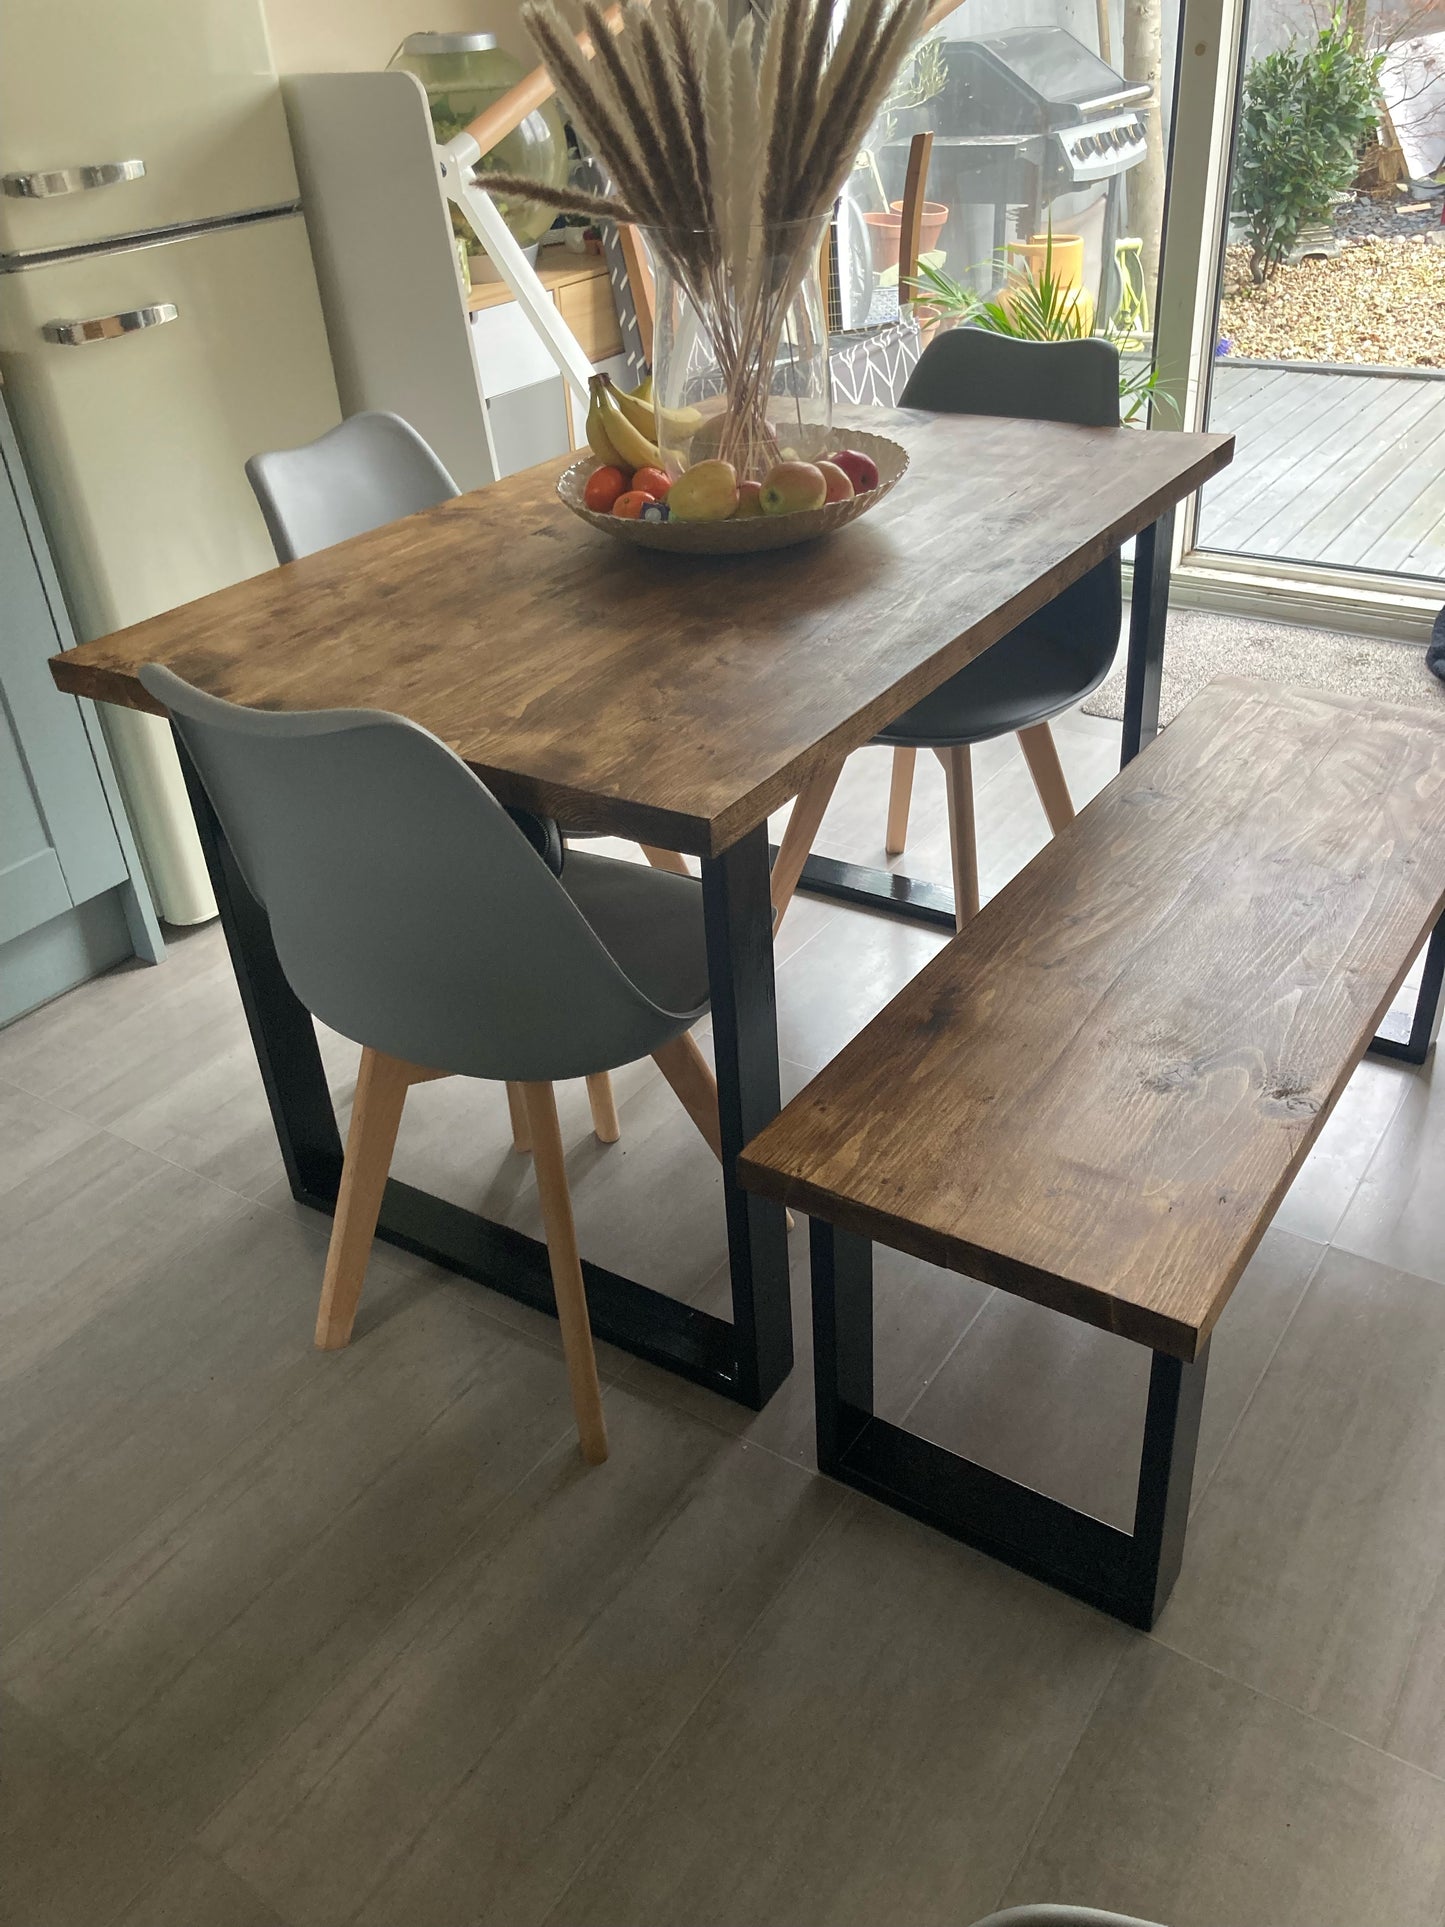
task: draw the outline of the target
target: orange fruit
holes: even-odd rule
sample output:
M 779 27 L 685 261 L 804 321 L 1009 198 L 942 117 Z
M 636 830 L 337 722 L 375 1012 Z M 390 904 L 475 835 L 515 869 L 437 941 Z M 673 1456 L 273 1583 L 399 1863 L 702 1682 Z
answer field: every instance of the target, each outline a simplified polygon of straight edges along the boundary
M 593 471 L 586 482 L 584 490 L 584 502 L 586 507 L 596 513 L 606 513 L 612 510 L 618 498 L 627 491 L 630 485 L 626 471 L 614 466 L 601 466 Z
M 650 494 L 657 500 L 665 500 L 672 485 L 671 477 L 664 471 L 658 468 L 649 466 L 636 470 L 632 478 L 631 488 Z
M 658 498 L 640 489 L 633 489 L 620 494 L 613 503 L 611 513 L 626 519 L 640 519 L 643 507 Z

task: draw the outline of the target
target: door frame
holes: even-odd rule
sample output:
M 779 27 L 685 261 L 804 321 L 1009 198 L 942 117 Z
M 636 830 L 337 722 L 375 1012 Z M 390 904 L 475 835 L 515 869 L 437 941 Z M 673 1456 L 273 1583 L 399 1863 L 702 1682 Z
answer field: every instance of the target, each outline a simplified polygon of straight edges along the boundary
M 1248 0 L 1182 0 L 1165 220 L 1155 312 L 1155 350 L 1161 388 L 1174 397 L 1178 414 L 1155 410 L 1149 426 L 1154 430 L 1201 429 L 1206 424 L 1217 334 L 1219 292 Z M 1427 640 L 1440 602 L 1426 589 L 1403 586 L 1403 578 L 1358 570 L 1230 554 L 1197 548 L 1198 495 L 1181 505 L 1175 533 L 1173 600 L 1180 605 L 1421 643 Z

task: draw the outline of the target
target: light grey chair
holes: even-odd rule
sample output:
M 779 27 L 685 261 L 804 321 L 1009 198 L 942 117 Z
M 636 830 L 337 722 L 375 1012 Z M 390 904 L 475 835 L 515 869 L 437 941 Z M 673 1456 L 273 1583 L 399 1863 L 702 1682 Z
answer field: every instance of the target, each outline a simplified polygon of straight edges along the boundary
M 873 742 L 895 749 L 884 847 L 890 856 L 904 852 L 917 751 L 932 748 L 943 764 L 947 784 L 956 914 L 960 925 L 978 909 L 979 895 L 970 746 L 1016 731 L 1053 833 L 1072 820 L 1074 810 L 1048 722 L 1101 684 L 1115 659 L 1123 616 L 1118 554 L 1101 563 L 877 735 Z M 937 337 L 923 353 L 900 398 L 900 407 L 1117 427 L 1119 423 L 1119 363 L 1116 348 L 1101 339 L 1032 343 L 965 327 Z M 825 770 L 798 796 L 773 869 L 773 901 L 779 920 L 790 899 L 842 769 Z
M 421 435 L 397 414 L 368 410 L 352 416 L 307 445 L 255 455 L 244 466 L 280 563 L 286 563 L 455 497 L 459 492 L 451 475 Z M 557 871 L 562 865 L 562 841 L 553 822 L 528 812 L 511 811 L 514 820 Z M 619 1134 L 610 1080 L 603 1074 L 589 1084 L 594 1128 L 600 1141 L 615 1142 Z M 678 854 L 643 846 L 652 866 L 687 876 L 689 868 Z M 517 1150 L 530 1148 L 517 1093 L 508 1090 Z
M 169 712 L 221 821 L 247 885 L 268 915 L 280 965 L 297 997 L 317 1017 L 363 1047 L 315 1341 L 330 1350 L 349 1341 L 408 1087 L 449 1074 L 505 1081 L 519 1088 L 529 1129 L 564 1348 L 583 1455 L 594 1463 L 606 1457 L 606 1438 L 553 1088 L 554 1080 L 593 1076 L 651 1054 L 715 1155 L 721 1156 L 716 1083 L 689 1030 L 708 1007 L 701 883 L 630 862 L 573 851 L 559 880 L 478 778 L 440 740 L 409 720 L 377 711 L 261 712 L 202 693 L 160 665 L 141 669 L 142 684 Z

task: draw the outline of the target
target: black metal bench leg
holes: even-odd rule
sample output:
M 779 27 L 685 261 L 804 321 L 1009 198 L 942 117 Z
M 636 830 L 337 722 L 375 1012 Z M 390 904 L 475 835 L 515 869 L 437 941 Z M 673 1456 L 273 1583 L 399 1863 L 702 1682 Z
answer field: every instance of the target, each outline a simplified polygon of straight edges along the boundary
M 1424 1064 L 1437 1037 L 1442 1015 L 1442 989 L 1445 985 L 1445 916 L 1435 926 L 1428 943 L 1422 977 L 1414 1009 L 1407 1025 L 1397 1018 L 1390 1018 L 1368 1046 L 1369 1053 L 1416 1066 Z
M 1153 1355 L 1133 1534 L 1127 1533 L 876 1417 L 873 1411 L 872 1250 L 869 1240 L 816 1219 L 811 1223 L 817 1451 L 821 1471 L 1140 1628 L 1152 1627 L 1177 1577 L 1183 1549 L 1207 1367 L 1207 1344 L 1192 1364 L 1161 1354 Z

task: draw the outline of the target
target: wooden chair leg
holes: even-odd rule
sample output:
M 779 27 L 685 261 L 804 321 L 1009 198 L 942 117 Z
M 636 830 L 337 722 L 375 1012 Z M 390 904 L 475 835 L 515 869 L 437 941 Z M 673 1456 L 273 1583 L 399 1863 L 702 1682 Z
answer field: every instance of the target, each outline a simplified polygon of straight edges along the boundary
M 965 745 L 937 751 L 946 776 L 953 877 L 956 908 L 956 927 L 961 928 L 980 908 L 977 859 L 975 814 L 970 749 Z
M 837 785 L 843 765 L 839 762 L 823 770 L 802 789 L 796 799 L 771 872 L 770 892 L 774 913 L 774 932 L 775 936 L 794 893 L 814 840 Z
M 692 872 L 683 856 L 679 853 L 665 850 L 644 844 L 640 846 L 650 865 L 660 870 L 683 876 L 691 876 Z
M 413 1065 L 370 1049 L 362 1049 L 336 1211 L 328 1252 L 315 1333 L 315 1345 L 326 1350 L 343 1348 L 350 1339 L 408 1087 L 420 1076 Z
M 1018 738 L 1052 831 L 1056 835 L 1074 819 L 1075 812 L 1050 726 L 1045 722 L 1018 731 Z
M 587 1076 L 586 1082 L 595 1136 L 602 1143 L 609 1144 L 617 1142 L 620 1137 L 620 1127 L 609 1073 L 603 1072 Z
M 901 855 L 905 852 L 917 752 L 914 748 L 897 747 L 893 750 L 885 845 L 886 854 L 890 856 Z
M 716 1157 L 721 1161 L 722 1153 L 717 1085 L 711 1068 L 690 1032 L 683 1032 L 653 1053 L 653 1058 L 685 1110 Z
M 722 1151 L 717 1085 L 711 1067 L 690 1033 L 683 1033 L 653 1054 L 654 1060 L 716 1158 L 722 1163 Z M 785 1212 L 786 1227 L 790 1234 L 797 1227 L 791 1210 Z
M 551 1082 L 534 1082 L 521 1085 L 526 1107 L 557 1311 L 582 1456 L 591 1464 L 601 1464 L 608 1456 L 607 1436 L 554 1093 Z
M 521 1085 L 509 1082 L 506 1089 L 514 1150 L 520 1153 L 528 1153 L 532 1147 L 526 1108 Z

